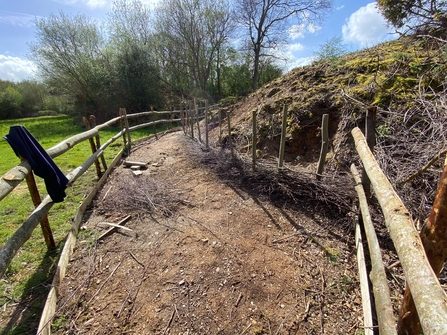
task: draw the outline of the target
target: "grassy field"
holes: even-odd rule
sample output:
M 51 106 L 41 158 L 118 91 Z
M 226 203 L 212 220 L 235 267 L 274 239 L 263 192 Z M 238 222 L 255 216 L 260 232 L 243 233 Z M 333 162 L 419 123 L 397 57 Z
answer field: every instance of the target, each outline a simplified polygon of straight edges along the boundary
M 66 191 L 67 195 L 64 202 L 56 204 L 51 209 L 48 217 L 57 246 L 56 250 L 48 251 L 45 244 L 40 227 L 36 228 L 32 236 L 19 251 L 0 282 L 0 302 L 3 312 L 0 316 L 0 334 L 24 334 L 34 327 L 39 320 L 41 311 L 49 289 L 57 262 L 58 255 L 62 249 L 65 237 L 68 232 L 77 207 L 92 186 L 96 183 L 97 179 L 95 167 L 93 166 Z M 15 125 L 24 125 L 46 150 L 67 138 L 85 131 L 79 122 L 68 116 L 56 116 L 0 121 L 0 134 L 3 136 L 9 133 L 9 127 Z M 27 189 L 26 182 L 22 182 L 13 192 L 0 202 L 0 246 L 4 244 L 7 240 L 28 217 L 34 207 Z M 66 153 L 56 158 L 55 162 L 65 174 L 82 164 L 91 154 L 91 149 L 88 141 L 84 141 L 76 146 Z M 0 174 L 2 175 L 21 162 L 5 139 L 1 136 L 0 143 Z M 105 150 L 105 157 L 108 165 L 122 147 L 122 139 L 119 139 Z M 114 127 L 100 132 L 101 144 L 118 132 L 120 128 Z M 152 129 L 143 129 L 132 133 L 132 141 L 152 134 Z M 47 193 L 42 179 L 36 176 L 36 179 L 41 197 L 45 197 Z M 11 319 L 11 313 L 3 313 L 12 310 L 14 314 Z

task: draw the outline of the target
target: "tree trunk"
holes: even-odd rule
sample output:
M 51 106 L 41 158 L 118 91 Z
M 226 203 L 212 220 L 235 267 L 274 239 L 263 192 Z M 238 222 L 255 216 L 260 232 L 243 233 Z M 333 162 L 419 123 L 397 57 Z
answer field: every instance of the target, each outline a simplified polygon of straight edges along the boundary
M 261 51 L 260 48 L 256 47 L 254 49 L 254 63 L 253 68 L 252 87 L 254 93 L 257 90 L 258 86 L 259 72 L 260 52 Z
M 438 276 L 441 271 L 444 264 L 447 259 L 447 158 L 444 163 L 444 167 L 440 179 L 437 192 L 431 212 L 420 233 L 420 237 L 428 259 L 434 273 Z M 422 328 L 411 293 L 407 284 L 399 317 L 398 328 L 398 333 L 405 335 L 418 335 L 422 332 Z

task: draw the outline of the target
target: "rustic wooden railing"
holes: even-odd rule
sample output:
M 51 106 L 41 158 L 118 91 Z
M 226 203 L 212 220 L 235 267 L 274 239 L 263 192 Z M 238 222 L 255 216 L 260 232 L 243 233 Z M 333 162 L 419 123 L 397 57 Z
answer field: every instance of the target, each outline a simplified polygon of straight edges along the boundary
M 375 160 L 370 149 L 375 146 L 375 121 L 376 107 L 370 107 L 366 114 L 366 139 L 359 129 L 355 128 L 352 132 L 363 167 L 361 178 L 354 164 L 351 168 L 356 184 L 355 188 L 359 196 L 362 220 L 367 239 L 372 265 L 370 276 L 372 284 L 377 317 L 377 326 L 373 325 L 369 294 L 369 288 L 365 265 L 359 272 L 365 274 L 361 280 L 365 282 L 362 288 L 362 295 L 364 302 L 364 320 L 365 334 L 374 334 L 374 328 L 378 327 L 381 335 L 405 334 L 418 335 L 422 332 L 426 334 L 447 334 L 447 295 L 437 279 L 447 256 L 447 207 L 446 203 L 447 195 L 447 158 L 439 188 L 444 187 L 444 194 L 438 189 L 437 200 L 430 216 L 432 223 L 430 228 L 426 228 L 421 240 L 409 213 Z M 407 280 L 407 289 L 404 297 L 397 327 L 382 259 L 380 249 L 369 212 L 367 198 L 371 196 L 370 186 L 372 186 L 384 214 L 386 225 L 390 233 Z M 321 181 L 328 145 L 328 114 L 322 116 L 322 146 L 316 176 Z M 256 169 L 257 115 L 262 107 L 252 111 L 252 159 L 253 169 Z M 230 113 L 219 111 L 219 143 L 221 143 L 223 114 L 227 119 L 228 135 L 227 144 L 233 154 Z M 283 123 L 280 149 L 278 155 L 278 169 L 283 167 L 285 128 Z M 360 225 L 357 225 L 356 246 L 362 250 L 362 240 L 360 232 Z M 184 132 L 194 137 L 193 128 Z M 283 106 L 283 122 L 285 119 L 287 106 Z M 363 258 L 361 251 L 358 257 Z M 188 118 L 187 124 L 192 124 Z M 429 249 L 428 259 L 426 253 Z
M 120 108 L 121 115 L 106 122 L 100 125 L 96 125 L 92 128 L 84 132 L 71 137 L 59 143 L 46 151 L 52 159 L 67 152 L 76 145 L 84 141 L 89 140 L 93 151 L 92 155 L 81 165 L 67 175 L 70 184 L 74 183 L 90 166 L 101 159 L 105 171 L 110 170 L 111 167 L 107 167 L 104 160 L 102 159 L 104 151 L 108 146 L 124 135 L 129 134 L 129 136 L 124 138 L 124 148 L 130 151 L 130 132 L 139 129 L 165 123 L 172 126 L 174 115 L 180 115 L 182 110 L 162 111 L 161 112 L 153 111 L 126 115 L 125 110 Z M 28 218 L 6 242 L 0 251 L 0 278 L 4 274 L 7 268 L 20 248 L 30 237 L 32 232 L 36 227 L 47 215 L 54 203 L 48 195 L 37 206 Z M 0 180 L 0 201 L 3 199 L 19 185 L 23 180 L 32 175 L 31 165 L 25 160 L 4 174 Z M 99 131 L 124 120 L 122 130 L 101 145 L 99 137 Z M 145 116 L 164 115 L 170 114 L 169 119 L 162 119 L 129 127 L 127 120 Z M 103 174 L 97 167 L 98 178 Z M 47 243 L 48 247 L 51 247 L 52 243 Z M 43 233 L 46 234 L 51 234 L 51 231 Z M 52 239 L 51 235 L 48 239 Z M 95 139 L 96 143 L 92 140 Z
M 377 322 L 380 334 L 419 334 L 421 330 L 426 334 L 447 334 L 447 296 L 437 279 L 438 269 L 434 271 L 424 249 L 427 238 L 421 240 L 409 213 L 378 165 L 370 149 L 375 141 L 370 138 L 366 139 L 357 127 L 351 132 L 364 169 L 362 179 L 354 164 L 351 168 L 359 197 L 362 220 L 368 243 L 372 266 L 370 277 L 372 284 L 377 316 Z M 205 119 L 205 146 L 209 147 L 208 132 L 208 123 L 211 118 L 217 118 L 219 129 L 219 144 L 222 144 L 222 119 L 226 117 L 228 132 L 228 145 L 233 155 L 230 113 L 221 111 L 212 115 L 207 105 L 200 107 L 198 101 L 181 104 L 180 110 L 160 112 L 153 111 L 127 115 L 125 109 L 120 109 L 120 116 L 63 141 L 46 152 L 53 158 L 63 154 L 82 141 L 89 140 L 94 152 L 83 164 L 67 175 L 71 184 L 92 165 L 100 159 L 108 146 L 122 136 L 124 147 L 107 169 L 103 160 L 104 172 L 98 183 L 79 207 L 60 258 L 56 272 L 39 327 L 38 334 L 51 334 L 50 327 L 57 300 L 57 288 L 65 274 L 65 270 L 74 245 L 83 213 L 110 172 L 119 160 L 123 150 L 131 150 L 131 131 L 164 123 L 173 124 L 173 115 L 178 115 L 177 121 L 181 121 L 181 126 L 185 134 L 203 143 L 200 124 L 200 119 Z M 408 327 L 399 319 L 400 327 L 396 328 L 389 292 L 380 251 L 368 209 L 367 199 L 370 194 L 371 185 L 384 213 L 386 226 L 394 243 L 407 280 L 407 300 L 414 304 L 416 311 L 406 310 L 407 306 L 403 305 L 401 313 L 406 320 L 416 320 L 416 329 L 412 323 Z M 51 199 L 47 196 L 9 240 L 0 251 L 0 276 L 2 276 L 17 251 L 29 237 L 36 226 L 45 216 L 53 205 Z M 4 175 L 0 182 L 0 201 L 32 172 L 28 162 L 24 161 Z M 327 129 L 327 116 L 323 116 L 322 126 L 322 148 L 316 176 L 321 180 L 328 140 Z M 122 123 L 122 130 L 100 146 L 99 131 L 118 122 Z M 129 127 L 128 120 L 144 116 L 170 114 L 169 119 L 162 119 Z M 257 133 L 256 116 L 259 110 L 252 113 L 253 125 L 252 152 L 253 170 L 256 166 L 256 149 Z M 372 318 L 365 315 L 365 334 L 373 334 Z M 280 147 L 278 168 L 282 168 L 284 149 Z M 362 241 L 357 225 L 356 244 L 360 249 Z M 365 306 L 369 304 L 369 296 L 364 294 Z M 368 130 L 371 135 L 371 125 L 367 124 Z M 369 110 L 373 115 L 376 110 Z M 447 179 L 444 183 L 447 189 Z M 445 167 L 447 177 L 447 163 Z

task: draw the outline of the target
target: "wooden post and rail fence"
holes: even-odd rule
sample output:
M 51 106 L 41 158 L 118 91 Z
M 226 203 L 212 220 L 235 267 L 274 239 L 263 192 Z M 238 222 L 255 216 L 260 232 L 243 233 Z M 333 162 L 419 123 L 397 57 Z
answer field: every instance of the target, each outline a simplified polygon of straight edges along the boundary
M 447 257 L 447 158 L 444 167 L 432 212 L 419 237 L 409 213 L 375 160 L 371 150 L 374 148 L 375 108 L 369 108 L 366 126 L 367 139 L 358 127 L 352 130 L 356 148 L 363 165 L 363 178 L 353 164 L 351 168 L 359 201 L 361 220 L 356 229 L 356 244 L 359 250 L 359 259 L 364 258 L 360 224 L 364 227 L 371 259 L 371 271 L 369 276 L 373 289 L 377 322 L 380 334 L 447 334 L 447 296 L 437 278 Z M 67 175 L 70 184 L 76 181 L 91 165 L 95 164 L 99 181 L 79 207 L 60 257 L 56 273 L 39 326 L 39 334 L 51 334 L 50 327 L 57 300 L 57 287 L 64 276 L 66 267 L 75 243 L 82 215 L 100 187 L 105 182 L 110 171 L 119 161 L 122 153 L 131 151 L 131 131 L 164 123 L 172 129 L 173 115 L 177 115 L 184 133 L 196 141 L 194 129 L 197 124 L 197 140 L 202 143 L 200 120 L 204 118 L 205 130 L 205 147 L 209 148 L 209 123 L 211 118 L 218 117 L 219 139 L 218 144 L 222 145 L 222 129 L 223 113 L 220 109 L 217 115 L 213 116 L 207 103 L 201 108 L 201 101 L 195 100 L 180 104 L 180 109 L 160 112 L 155 111 L 133 114 L 127 114 L 125 109 L 119 109 L 119 116 L 100 125 L 96 125 L 94 117 L 84 120 L 86 131 L 61 142 L 46 151 L 53 158 L 62 155 L 81 142 L 88 140 L 93 154 L 80 166 Z M 26 180 L 36 208 L 26 220 L 0 250 L 0 276 L 2 276 L 21 246 L 29 239 L 33 231 L 40 222 L 48 249 L 55 246 L 47 216 L 54 203 L 48 195 L 42 201 L 37 190 L 30 164 L 24 159 L 20 164 L 9 171 L 0 179 L 0 201 L 25 179 Z M 368 200 L 371 195 L 371 186 L 384 214 L 385 221 L 406 277 L 407 285 L 398 323 L 396 328 L 386 276 L 379 246 L 368 208 Z M 322 117 L 322 146 L 316 174 L 317 179 L 321 180 L 325 158 L 328 150 L 328 114 Z M 368 283 L 362 285 L 365 334 L 373 334 L 371 311 L 367 308 L 370 303 Z M 122 136 L 124 147 L 111 164 L 107 165 L 103 154 L 107 147 Z M 121 131 L 101 145 L 99 131 L 117 123 L 121 123 Z M 259 111 L 252 111 L 252 165 L 256 169 L 256 154 L 257 132 L 256 117 Z M 170 114 L 168 118 L 130 126 L 128 120 L 144 116 L 153 116 Z M 285 122 L 283 122 L 278 168 L 283 168 L 285 145 Z M 230 113 L 226 112 L 228 132 L 228 144 L 232 157 L 234 156 L 231 127 Z M 361 268 L 359 261 L 359 270 L 361 281 L 367 282 L 366 267 Z M 287 116 L 287 106 L 283 106 L 283 121 Z

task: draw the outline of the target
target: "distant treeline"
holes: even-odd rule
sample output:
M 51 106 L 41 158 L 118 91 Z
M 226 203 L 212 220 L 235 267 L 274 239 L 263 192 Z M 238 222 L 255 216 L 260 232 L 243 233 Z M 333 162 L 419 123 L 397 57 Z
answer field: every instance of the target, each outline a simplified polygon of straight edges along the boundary
M 67 96 L 52 93 L 51 88 L 47 85 L 40 82 L 28 80 L 17 83 L 9 81 L 0 80 L 0 119 L 19 118 L 44 115 L 67 114 L 73 111 L 73 104 Z

